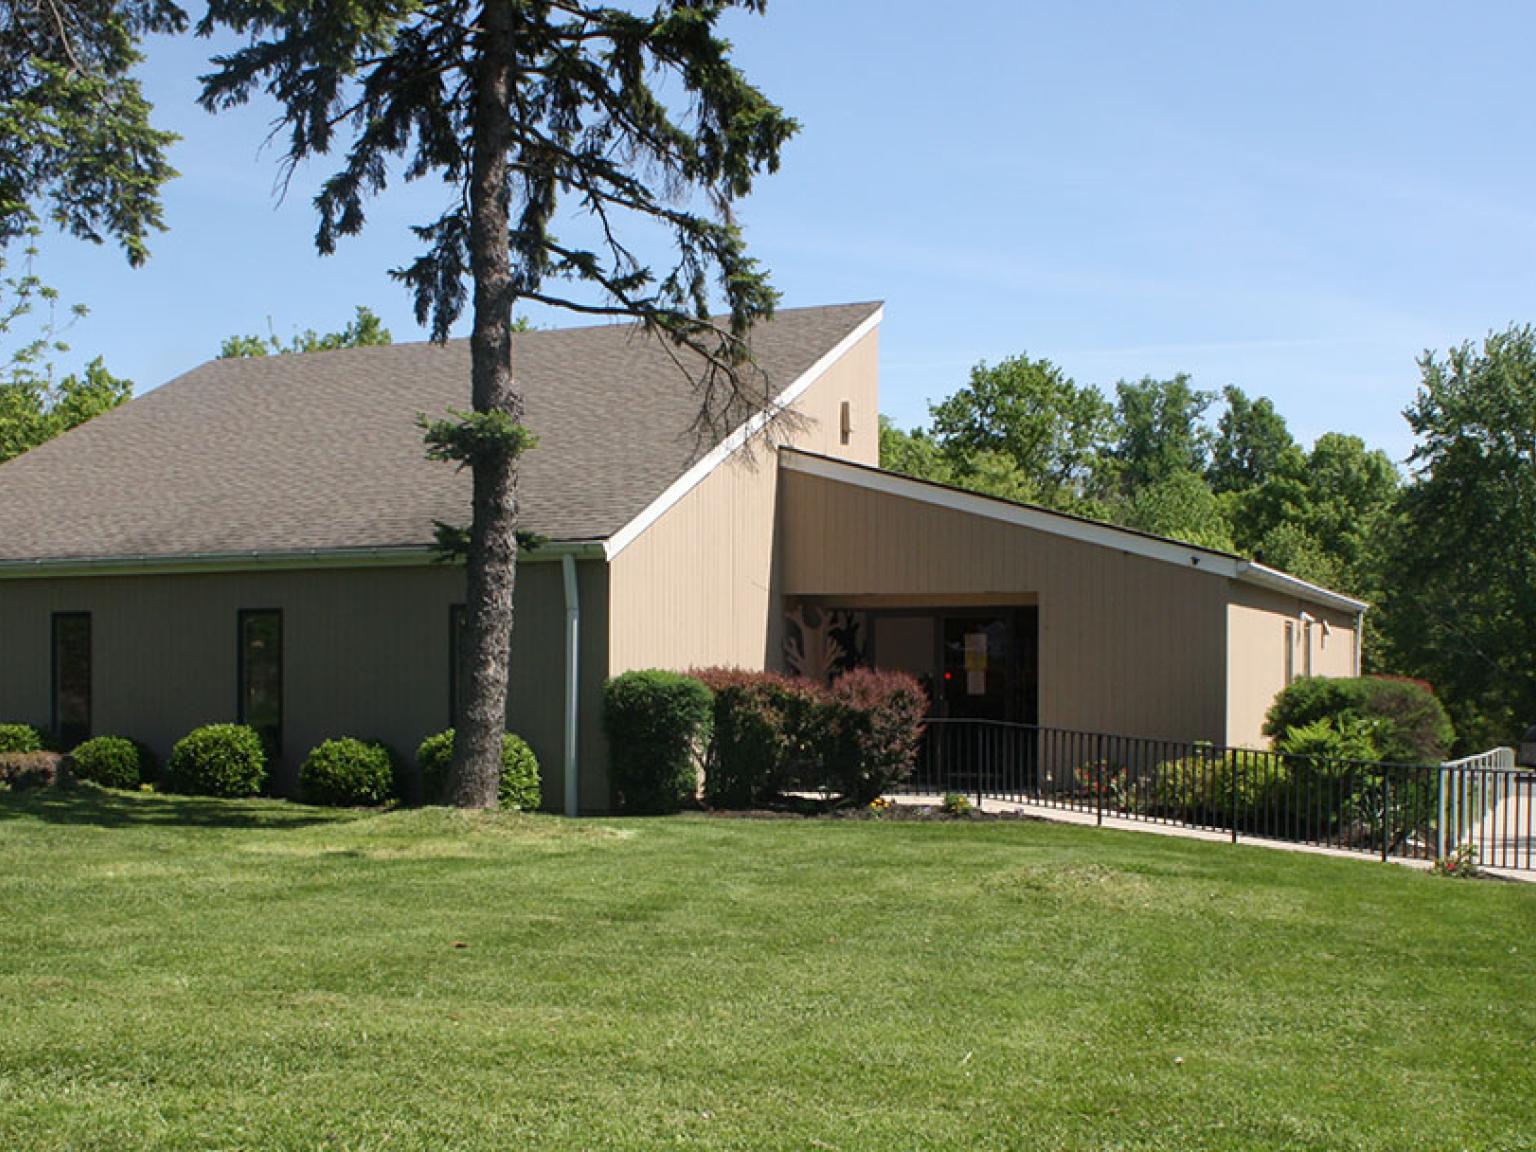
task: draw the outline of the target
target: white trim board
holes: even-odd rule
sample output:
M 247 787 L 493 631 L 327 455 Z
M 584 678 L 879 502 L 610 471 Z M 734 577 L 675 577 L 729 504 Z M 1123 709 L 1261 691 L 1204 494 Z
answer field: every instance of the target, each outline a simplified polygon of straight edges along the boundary
M 1170 539 L 1153 536 L 1044 509 L 909 478 L 902 475 L 786 447 L 779 452 L 780 468 L 1082 542 L 1288 593 L 1303 599 L 1360 615 L 1368 606 L 1364 603 L 1249 560 Z
M 725 461 L 748 443 L 773 417 L 772 411 L 755 414 L 702 457 L 635 517 L 606 540 L 604 546 L 606 557 L 610 562 Z M 881 324 L 884 310 L 882 304 L 780 393 L 774 402 L 775 410 L 787 408 L 828 372 L 833 365 Z

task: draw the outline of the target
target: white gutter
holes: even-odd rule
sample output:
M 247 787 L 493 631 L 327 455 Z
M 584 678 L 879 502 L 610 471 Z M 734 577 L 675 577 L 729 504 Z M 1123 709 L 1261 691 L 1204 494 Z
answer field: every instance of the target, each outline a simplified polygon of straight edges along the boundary
M 1238 562 L 1236 578 L 1244 582 L 1264 587 L 1359 616 L 1363 615 L 1369 607 L 1368 603 L 1330 590 L 1254 561 L 1242 560 Z
M 420 566 L 437 562 L 437 550 L 431 545 L 341 549 L 309 549 L 274 551 L 252 551 L 166 555 L 143 554 L 80 558 L 0 559 L 0 580 L 50 577 L 237 572 L 256 570 L 274 571 L 325 568 L 362 568 Z M 567 555 L 578 557 L 600 557 L 604 554 L 602 541 L 552 541 L 519 550 L 519 562 L 551 561 Z
M 579 783 L 577 745 L 579 725 L 579 665 L 580 619 L 579 588 L 575 555 L 568 551 L 561 555 L 566 612 L 565 635 L 564 736 L 564 780 L 565 812 L 568 817 L 579 816 Z

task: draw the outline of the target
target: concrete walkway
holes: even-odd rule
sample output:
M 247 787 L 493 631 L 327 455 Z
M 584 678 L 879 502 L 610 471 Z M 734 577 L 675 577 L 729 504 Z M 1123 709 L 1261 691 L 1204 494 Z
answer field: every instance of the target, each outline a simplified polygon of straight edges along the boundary
M 1077 811 L 1023 801 L 984 799 L 979 807 L 981 811 L 992 813 L 1015 813 L 1052 822 L 1082 826 L 1101 826 L 1096 812 Z M 1123 818 L 1105 813 L 1101 827 L 1106 828 L 1212 842 L 1231 843 L 1231 833 Z M 1237 843 L 1243 846 L 1253 846 L 1360 861 L 1380 861 L 1380 854 L 1312 845 L 1240 834 Z M 935 807 L 942 805 L 943 795 L 936 793 L 901 795 L 888 797 L 894 804 Z M 1481 872 L 1497 878 L 1536 884 L 1536 872 L 1484 867 Z M 1431 861 L 1391 857 L 1389 862 L 1424 871 L 1430 870 Z

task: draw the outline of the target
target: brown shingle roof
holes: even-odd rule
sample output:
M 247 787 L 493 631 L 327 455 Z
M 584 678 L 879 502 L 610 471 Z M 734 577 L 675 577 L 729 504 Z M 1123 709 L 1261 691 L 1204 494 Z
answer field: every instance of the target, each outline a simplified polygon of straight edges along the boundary
M 0 467 L 0 561 L 126 557 L 400 547 L 431 543 L 433 520 L 461 523 L 468 519 L 469 480 L 450 465 L 425 461 L 416 416 L 469 406 L 469 352 L 461 340 L 208 363 L 126 405 Z M 613 325 L 521 334 L 515 344 L 516 373 L 527 397 L 527 422 L 541 441 L 523 460 L 523 525 L 553 540 L 605 539 L 631 520 L 707 450 L 689 431 L 698 404 L 688 381 L 659 344 L 628 326 Z M 754 349 L 772 394 L 781 392 L 876 310 L 875 304 L 784 310 L 754 331 Z

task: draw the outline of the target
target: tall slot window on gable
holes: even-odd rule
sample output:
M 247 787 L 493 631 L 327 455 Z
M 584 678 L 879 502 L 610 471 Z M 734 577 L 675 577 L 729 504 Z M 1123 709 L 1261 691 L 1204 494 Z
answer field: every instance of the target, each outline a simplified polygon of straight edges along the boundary
M 1295 680 L 1295 623 L 1287 619 L 1284 623 L 1284 682 L 1287 686 Z
M 448 682 L 449 710 L 449 726 L 456 728 L 460 725 L 462 704 L 461 699 L 462 686 L 465 680 L 463 664 L 464 660 L 463 634 L 466 612 L 465 605 L 455 604 L 450 606 L 449 615 L 448 658 L 449 671 Z
M 283 630 L 282 611 L 274 609 L 242 610 L 238 617 L 239 648 L 238 689 L 238 720 L 258 731 L 270 756 L 280 755 L 282 748 L 283 709 Z
M 54 613 L 52 620 L 52 677 L 51 706 L 53 731 L 67 748 L 90 737 L 92 721 L 92 660 L 91 617 L 89 613 Z

